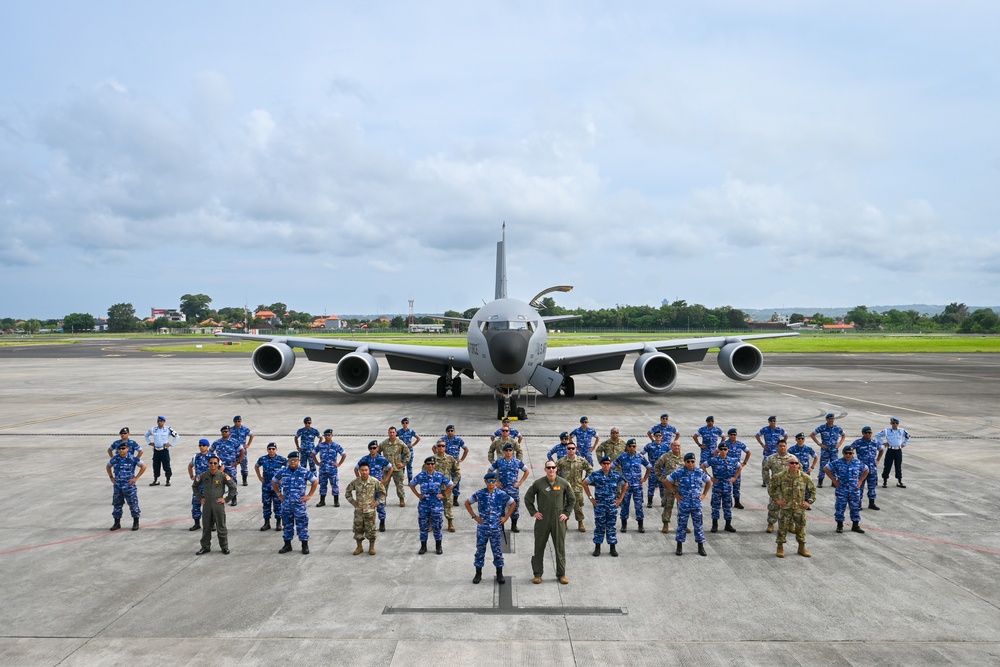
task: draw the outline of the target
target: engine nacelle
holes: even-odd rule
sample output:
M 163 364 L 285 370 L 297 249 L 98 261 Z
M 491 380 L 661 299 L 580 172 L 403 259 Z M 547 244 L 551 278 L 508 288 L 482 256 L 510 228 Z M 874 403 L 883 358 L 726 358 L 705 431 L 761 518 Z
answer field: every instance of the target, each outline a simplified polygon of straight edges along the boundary
M 287 376 L 291 371 L 295 362 L 295 354 L 292 348 L 282 342 L 268 342 L 257 348 L 252 355 L 252 366 L 257 375 L 264 380 L 278 380 Z
M 346 392 L 352 394 L 360 394 L 369 390 L 374 384 L 378 376 L 379 367 L 374 357 L 366 352 L 354 352 L 343 357 L 337 364 L 336 377 L 339 385 Z
M 669 392 L 673 387 L 677 378 L 677 365 L 671 357 L 663 353 L 657 352 L 648 352 L 639 356 L 634 365 L 634 375 L 638 384 L 644 391 L 655 394 Z
M 752 345 L 744 342 L 732 342 L 722 347 L 718 356 L 718 364 L 723 373 L 731 379 L 738 381 L 745 381 L 750 380 L 757 376 L 762 368 L 763 362 L 763 356 L 759 349 Z

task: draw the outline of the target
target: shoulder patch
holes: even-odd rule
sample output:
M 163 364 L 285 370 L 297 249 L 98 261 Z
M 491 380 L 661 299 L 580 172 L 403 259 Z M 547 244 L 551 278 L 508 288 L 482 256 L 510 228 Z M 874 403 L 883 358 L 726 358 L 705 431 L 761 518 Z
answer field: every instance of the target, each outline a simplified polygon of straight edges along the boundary
M 225 479 L 228 481 L 232 480 L 231 479 L 231 477 L 227 474 L 226 476 L 225 474 Z

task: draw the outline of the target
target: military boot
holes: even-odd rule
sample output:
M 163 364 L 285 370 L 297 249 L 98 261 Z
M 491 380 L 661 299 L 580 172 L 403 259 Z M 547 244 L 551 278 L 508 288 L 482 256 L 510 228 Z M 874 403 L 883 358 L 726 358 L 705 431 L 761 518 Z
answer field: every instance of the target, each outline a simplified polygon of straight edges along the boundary
M 888 480 L 888 478 L 883 478 L 882 483 L 882 488 L 887 488 Z
M 235 507 L 236 506 L 238 501 L 237 496 L 234 496 L 230 504 Z
M 744 507 L 741 503 L 740 500 L 740 496 L 734 496 L 734 503 L 733 507 L 737 509 L 744 509 Z
M 865 533 L 865 531 L 860 527 L 859 522 L 855 521 L 852 524 L 851 531 L 854 532 L 861 533 Z
M 618 557 L 618 553 L 616 548 L 616 544 L 610 544 L 609 547 L 609 552 L 612 557 Z
M 326 496 L 321 494 L 319 503 L 317 503 L 316 507 L 322 507 L 326 506 L 326 504 L 325 500 Z
M 279 532 L 282 528 L 282 519 L 279 517 L 276 518 L 275 526 L 274 530 Z
M 836 532 L 838 533 L 842 533 L 843 531 L 843 524 L 842 520 L 837 522 Z
M 357 545 L 355 550 L 353 551 L 353 555 L 360 555 L 363 551 L 363 544 L 362 546 L 363 540 L 361 539 L 356 539 L 356 541 Z
M 579 532 L 586 532 L 586 529 L 583 521 L 579 521 L 578 524 L 578 528 Z
M 627 533 L 627 520 L 625 519 L 621 519 L 621 532 L 625 533 L 626 531 Z
M 193 526 L 189 528 L 189 531 L 201 530 L 201 524 L 199 519 L 195 519 L 194 521 L 194 525 Z
M 876 506 L 875 499 L 869 499 L 868 504 L 868 509 L 876 510 L 876 511 L 880 510 L 880 507 Z
M 374 538 L 373 538 L 369 540 L 369 549 L 368 551 L 369 555 L 376 555 L 376 551 L 374 546 L 375 540 Z
M 599 557 L 601 553 L 601 544 L 595 544 L 593 554 L 591 554 L 595 557 Z
M 506 584 L 506 580 L 504 576 L 502 567 L 496 567 L 496 579 L 498 584 L 501 585 Z
M 782 544 L 778 544 L 777 546 L 776 555 L 777 557 L 782 558 L 784 557 L 784 545 Z
M 675 552 L 677 556 L 681 556 L 683 552 L 683 543 L 678 541 L 676 544 L 676 550 Z
M 113 525 L 112 526 L 109 530 L 111 531 L 115 531 L 121 529 L 121 526 L 120 519 L 114 519 Z
M 661 530 L 662 533 L 669 533 L 669 522 L 663 522 L 663 524 Z
M 731 520 L 726 520 L 725 522 L 724 531 L 733 533 L 737 532 L 735 528 L 732 525 Z
M 427 550 L 427 541 L 423 541 L 419 544 L 421 544 L 420 548 L 417 555 L 421 555 L 426 554 Z
M 717 533 L 718 531 L 718 523 L 719 523 L 718 519 L 712 519 L 712 526 L 710 530 L 711 533 Z
M 452 519 L 448 519 L 448 528 L 447 526 L 448 532 L 455 532 L 456 530 L 454 526 L 454 520 Z
M 137 517 L 133 517 L 133 523 L 131 529 L 133 531 L 137 531 L 139 528 L 139 518 Z
M 270 518 L 264 518 L 264 523 L 259 530 L 262 531 L 267 531 L 271 529 L 271 527 Z
M 385 521 L 381 519 L 379 521 L 379 526 L 378 528 L 379 532 L 385 532 Z
M 707 556 L 707 553 L 704 546 L 704 545 L 703 541 L 702 543 L 698 543 L 698 554 L 701 556 Z
M 772 522 L 768 522 L 766 530 L 766 533 L 773 533 L 774 531 L 774 523 Z
M 652 508 L 653 502 L 653 498 L 652 496 L 648 496 L 647 504 L 647 508 Z
M 165 486 L 167 487 L 171 486 L 170 481 L 170 477 L 166 477 Z
M 482 577 L 482 567 L 475 567 L 475 573 L 474 577 L 472 581 L 473 584 L 477 584 L 481 583 Z
M 247 486 L 248 484 L 248 473 L 242 473 L 242 486 Z M 169 480 L 168 478 L 167 485 L 168 487 L 169 485 Z
M 514 533 L 518 533 L 520 532 L 517 526 L 518 520 L 518 518 L 512 518 L 511 521 L 511 532 Z
M 301 553 L 304 554 L 309 554 L 310 552 L 308 540 L 304 540 L 306 541 L 301 541 Z
M 637 522 L 638 528 L 638 532 L 641 533 L 645 533 L 642 520 L 638 520 Z
M 822 488 L 823 486 L 824 479 L 822 478 L 818 479 L 817 488 Z
M 334 507 L 340 507 L 339 496 L 340 495 L 335 495 L 333 496 L 334 500 Z
M 278 554 L 282 554 L 290 552 L 292 549 L 291 540 L 285 540 L 283 547 L 280 548 Z
M 903 484 L 902 479 L 897 479 L 896 486 L 903 489 L 908 488 Z
M 443 554 L 442 541 L 440 540 L 436 540 L 435 543 L 436 544 L 435 548 L 435 552 L 438 556 L 439 555 Z
M 806 550 L 805 542 L 798 542 L 798 549 L 797 553 L 804 557 L 811 557 L 811 553 Z

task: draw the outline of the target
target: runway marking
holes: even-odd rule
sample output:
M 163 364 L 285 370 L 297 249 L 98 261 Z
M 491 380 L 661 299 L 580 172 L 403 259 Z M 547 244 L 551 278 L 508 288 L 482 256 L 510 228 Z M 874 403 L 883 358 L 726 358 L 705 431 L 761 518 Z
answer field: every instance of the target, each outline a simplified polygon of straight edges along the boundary
M 949 517 L 969 516 L 965 513 L 929 513 L 930 516 Z
M 159 401 L 165 398 L 188 395 L 189 392 L 178 392 L 170 394 L 162 395 L 151 398 L 134 401 L 115 405 L 74 412 L 56 416 L 0 426 L 0 430 L 4 430 L 14 428 L 65 419 L 83 415 L 92 414 L 148 403 L 155 401 Z

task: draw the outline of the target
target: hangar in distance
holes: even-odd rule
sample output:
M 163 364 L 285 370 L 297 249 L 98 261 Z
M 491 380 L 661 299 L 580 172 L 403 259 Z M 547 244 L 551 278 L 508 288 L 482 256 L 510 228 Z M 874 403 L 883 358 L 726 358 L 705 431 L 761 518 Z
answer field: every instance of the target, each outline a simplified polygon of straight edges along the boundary
M 553 291 L 570 291 L 568 285 L 548 288 L 528 302 L 507 298 L 505 231 L 497 247 L 495 299 L 478 310 L 472 318 L 440 318 L 468 324 L 466 348 L 355 341 L 332 338 L 220 333 L 216 336 L 265 342 L 252 355 L 253 370 L 264 380 L 280 380 L 290 373 L 296 360 L 294 348 L 302 348 L 308 360 L 337 364 L 336 380 L 345 393 L 362 394 L 372 388 L 378 378 L 379 366 L 374 354 L 383 355 L 391 369 L 437 376 L 436 391 L 438 397 L 461 396 L 463 376 L 478 379 L 493 390 L 497 403 L 498 418 L 510 415 L 526 419 L 525 409 L 517 405 L 528 385 L 550 398 L 561 392 L 569 398 L 575 394 L 574 376 L 620 369 L 626 356 L 636 354 L 633 370 L 637 385 L 647 392 L 657 394 L 669 392 L 677 380 L 678 364 L 703 360 L 710 348 L 719 348 L 718 365 L 725 376 L 741 382 L 756 378 L 764 363 L 761 351 L 746 340 L 798 335 L 794 333 L 757 334 L 744 336 L 721 336 L 548 348 L 546 325 L 556 321 L 574 319 L 578 316 L 541 316 L 539 298 Z

